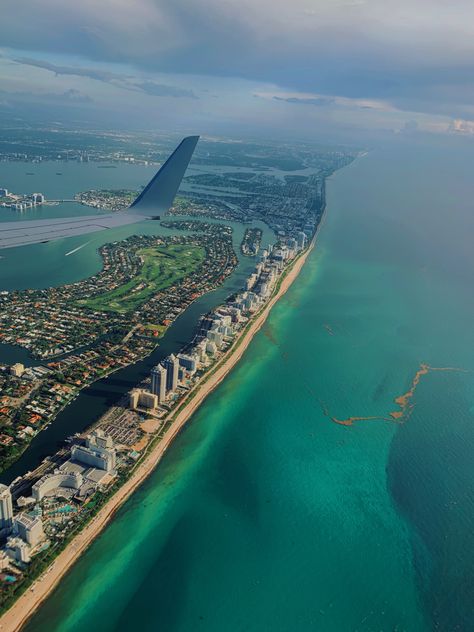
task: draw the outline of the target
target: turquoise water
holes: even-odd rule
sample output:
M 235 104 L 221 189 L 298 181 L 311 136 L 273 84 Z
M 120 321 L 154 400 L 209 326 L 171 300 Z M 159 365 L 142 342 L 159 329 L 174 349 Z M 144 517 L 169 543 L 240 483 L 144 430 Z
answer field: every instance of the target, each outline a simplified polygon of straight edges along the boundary
M 474 444 L 474 283 L 472 146 L 455 138 L 451 141 L 399 141 L 373 152 L 334 176 L 328 186 L 328 214 L 318 245 L 287 295 L 281 300 L 231 376 L 212 394 L 171 448 L 158 469 L 120 511 L 26 628 L 31 632 L 160 630 L 167 631 L 381 631 L 470 630 L 473 619 L 474 475 L 471 461 Z M 403 424 L 386 420 L 398 409 L 393 399 L 409 391 L 421 362 L 450 371 L 430 371 L 419 379 Z M 329 418 L 376 417 L 344 427 Z

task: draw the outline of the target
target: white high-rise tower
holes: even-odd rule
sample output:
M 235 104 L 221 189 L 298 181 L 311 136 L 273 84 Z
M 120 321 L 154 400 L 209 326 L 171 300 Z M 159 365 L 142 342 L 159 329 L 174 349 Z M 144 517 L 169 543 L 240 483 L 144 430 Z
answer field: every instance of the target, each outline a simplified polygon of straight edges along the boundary
M 160 364 L 152 368 L 151 375 L 151 392 L 158 396 L 160 403 L 166 400 L 166 392 L 167 372 L 165 368 Z
M 11 493 L 9 487 L 3 484 L 0 484 L 0 530 L 7 529 L 11 529 L 13 525 L 13 509 L 12 498 Z
M 166 386 L 168 391 L 176 391 L 178 383 L 179 365 L 179 361 L 177 357 L 172 353 L 164 362 L 163 364 L 167 372 L 167 382 Z

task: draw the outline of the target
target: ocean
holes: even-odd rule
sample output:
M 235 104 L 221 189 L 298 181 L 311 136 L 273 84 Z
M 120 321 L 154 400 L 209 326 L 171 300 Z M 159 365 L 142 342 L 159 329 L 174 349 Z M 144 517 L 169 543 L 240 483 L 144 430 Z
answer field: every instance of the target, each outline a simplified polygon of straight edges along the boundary
M 327 215 L 318 243 L 297 280 L 278 304 L 234 371 L 195 414 L 152 475 L 118 513 L 26 627 L 27 632 L 126 631 L 307 631 L 386 631 L 471 630 L 474 619 L 474 470 L 471 465 L 474 445 L 474 249 L 472 245 L 474 222 L 473 145 L 461 138 L 432 139 L 399 138 L 373 150 L 330 178 L 327 189 Z

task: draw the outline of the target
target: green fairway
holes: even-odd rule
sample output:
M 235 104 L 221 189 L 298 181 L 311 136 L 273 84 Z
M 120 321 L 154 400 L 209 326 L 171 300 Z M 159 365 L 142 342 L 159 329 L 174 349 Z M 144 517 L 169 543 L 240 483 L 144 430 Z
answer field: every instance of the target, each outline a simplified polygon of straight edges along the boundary
M 171 245 L 137 250 L 137 254 L 143 258 L 144 262 L 139 274 L 128 282 L 110 291 L 89 299 L 78 301 L 79 305 L 100 311 L 109 311 L 121 313 L 126 313 L 137 309 L 153 295 L 187 276 L 196 270 L 205 259 L 205 249 L 199 246 L 185 245 Z

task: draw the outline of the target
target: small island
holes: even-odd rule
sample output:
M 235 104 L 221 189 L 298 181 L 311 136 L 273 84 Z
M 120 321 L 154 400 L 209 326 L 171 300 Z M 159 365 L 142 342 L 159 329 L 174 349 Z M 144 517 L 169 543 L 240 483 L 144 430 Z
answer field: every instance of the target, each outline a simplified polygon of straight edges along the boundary
M 261 229 L 257 228 L 246 228 L 241 245 L 241 251 L 243 255 L 248 256 L 256 256 L 260 248 L 263 233 Z
M 138 190 L 118 189 L 114 190 L 102 189 L 97 190 L 93 189 L 85 191 L 75 194 L 74 199 L 81 204 L 113 212 L 122 210 L 130 206 L 133 201 L 138 195 Z

